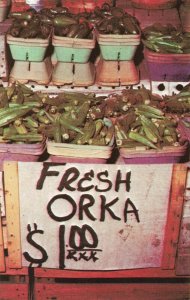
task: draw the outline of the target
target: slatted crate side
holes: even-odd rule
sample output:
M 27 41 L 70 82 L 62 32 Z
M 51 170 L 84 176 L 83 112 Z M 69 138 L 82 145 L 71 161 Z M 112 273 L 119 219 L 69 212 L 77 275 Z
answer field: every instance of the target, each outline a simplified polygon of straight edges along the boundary
M 183 210 L 183 215 L 181 223 L 180 235 L 178 247 L 178 253 L 176 263 L 176 274 L 179 275 L 190 275 L 190 169 L 189 167 L 188 171 L 186 188 L 185 195 L 185 200 Z
M 27 300 L 28 298 L 28 286 L 26 283 L 22 284 L 18 283 L 8 283 L 0 282 L 0 299 L 3 300 L 22 300 Z
M 190 291 L 190 284 L 182 284 L 174 283 L 176 284 L 167 283 L 157 284 L 153 283 L 149 284 L 143 283 L 112 284 L 51 284 L 45 284 L 39 283 L 35 285 L 35 299 L 38 300 L 53 299 L 60 300 L 64 299 L 65 300 L 95 300 L 99 299 L 104 300 L 110 299 L 108 300 L 136 300 L 138 299 L 145 300 L 149 299 L 154 300 L 182 300 L 189 299 Z
M 0 216 L 0 273 L 3 272 L 5 272 L 5 262 L 4 251 L 4 247 L 3 232 L 2 219 Z
M 90 279 L 99 278 L 104 279 L 104 278 L 108 279 L 119 278 L 117 279 L 126 278 L 174 278 L 176 277 L 175 270 L 163 270 L 160 268 L 153 268 L 133 269 L 129 270 L 107 271 L 96 271 L 92 272 L 86 271 L 78 271 L 66 270 L 52 269 L 40 268 L 36 268 L 34 271 L 35 277 L 38 281 L 42 278 L 56 278 L 79 279 L 92 278 Z

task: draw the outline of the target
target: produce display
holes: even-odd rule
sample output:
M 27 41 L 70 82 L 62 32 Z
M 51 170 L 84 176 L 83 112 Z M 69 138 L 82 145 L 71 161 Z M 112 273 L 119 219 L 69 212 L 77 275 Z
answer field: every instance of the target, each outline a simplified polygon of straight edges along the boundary
M 34 9 L 30 9 L 24 12 L 12 12 L 9 17 L 13 19 L 12 25 L 10 27 L 8 31 L 9 34 L 14 37 L 25 38 L 38 38 L 47 39 L 51 32 L 51 25 L 47 20 L 46 15 L 42 13 L 37 13 Z
M 115 141 L 118 148 L 126 148 L 161 149 L 168 146 L 177 147 L 184 142 L 178 130 L 178 123 L 181 114 L 188 116 L 190 109 L 190 85 L 185 86 L 178 94 L 159 96 L 154 94 L 148 89 L 142 86 L 138 89 L 131 88 L 123 90 L 119 93 L 111 93 L 107 96 L 98 96 L 94 93 L 77 93 L 63 92 L 53 96 L 39 92 L 35 92 L 20 83 L 16 83 L 6 88 L 0 88 L 0 125 L 1 143 L 38 143 L 46 138 L 50 141 L 57 143 L 66 143 L 78 145 L 101 145 L 106 146 Z M 71 13 L 67 7 L 45 8 L 38 11 L 32 8 L 23 12 L 12 12 L 9 16 L 13 21 L 8 33 L 14 37 L 19 37 L 27 39 L 34 38 L 40 38 L 45 39 L 52 34 L 59 37 L 91 39 L 94 32 L 97 37 L 107 35 L 140 35 L 141 31 L 137 19 L 118 7 L 112 7 L 107 2 L 100 7 L 95 7 L 94 11 L 90 12 Z M 142 41 L 145 47 L 157 53 L 176 54 L 183 54 L 190 53 L 190 34 L 178 30 L 171 24 L 164 25 L 156 23 L 145 28 L 142 33 Z M 188 122 L 184 125 L 189 126 Z
M 145 146 L 145 150 L 148 149 L 161 149 L 166 146 L 179 146 L 180 135 L 177 129 L 177 122 L 175 118 L 165 116 L 162 110 L 148 105 L 138 105 L 130 112 L 126 116 L 118 118 L 115 123 L 116 137 L 116 143 L 118 147 L 134 148 L 139 147 Z
M 1 142 L 7 143 L 14 142 L 18 142 L 33 143 L 42 141 L 46 137 L 55 142 L 63 142 L 76 144 L 107 145 L 114 139 L 114 128 L 112 122 L 105 118 L 103 114 L 96 119 L 89 109 L 91 109 L 102 101 L 102 97 L 96 97 L 94 93 L 87 94 L 79 93 L 69 93 L 65 92 L 53 97 L 39 92 L 34 93 L 31 89 L 22 84 L 18 83 L 6 88 L 1 88 L 0 93 L 0 124 Z
M 1 143 L 23 142 L 26 143 L 35 143 L 43 141 L 44 137 L 45 136 L 40 133 L 39 128 L 46 122 L 44 119 L 44 112 L 42 108 L 43 105 L 40 98 L 32 92 L 34 91 L 19 83 L 6 88 L 0 88 L 0 139 Z
M 114 138 L 114 127 L 111 121 L 107 119 L 105 119 L 103 114 L 95 117 L 90 110 L 102 101 L 102 97 L 96 97 L 94 93 L 85 95 L 81 93 L 65 93 L 60 94 L 52 99 L 47 96 L 47 97 L 43 99 L 43 102 L 46 107 L 46 115 L 50 122 L 42 131 L 48 138 L 48 139 L 58 143 L 64 142 L 65 143 L 69 143 L 81 145 L 87 144 L 90 145 L 109 145 Z
M 155 52 L 162 53 L 172 53 L 177 54 L 190 53 L 190 33 L 177 30 L 172 24 L 164 25 L 157 23 L 153 24 L 153 25 L 146 27 L 143 31 L 142 37 L 142 41 L 145 47 Z
M 143 144 L 148 149 L 160 149 L 165 146 L 178 146 L 180 143 L 180 137 L 177 129 L 178 121 L 176 117 L 165 113 L 170 106 L 175 112 L 176 104 L 174 98 L 178 100 L 179 104 L 184 102 L 179 99 L 189 99 L 189 84 L 177 95 L 160 97 L 151 93 L 151 91 L 145 88 L 124 90 L 119 94 L 111 94 L 107 96 L 98 96 L 94 93 L 90 93 L 86 94 L 78 92 L 63 92 L 53 96 L 39 92 L 34 92 L 26 86 L 20 83 L 16 83 L 6 88 L 0 88 L 0 122 L 1 142 L 24 142 L 29 143 L 40 142 L 46 137 L 51 141 L 58 143 L 67 143 L 79 145 L 109 145 L 115 138 L 117 147 L 137 147 Z
M 140 29 L 137 20 L 132 16 L 125 12 L 122 8 L 112 7 L 107 3 L 104 3 L 101 8 L 97 6 L 93 12 L 83 12 L 76 14 L 71 13 L 68 8 L 64 7 L 48 8 L 41 9 L 39 12 L 32 8 L 24 12 L 12 12 L 9 17 L 14 20 L 9 32 L 13 37 L 28 38 L 47 38 L 54 28 L 54 34 L 59 36 L 75 38 L 92 38 L 92 31 L 95 27 L 100 33 L 111 34 L 140 34 Z
M 104 34 L 122 34 L 120 35 L 127 34 L 140 34 L 140 28 L 137 19 L 126 12 L 121 8 L 117 7 L 109 7 L 111 6 L 105 4 L 107 8 L 107 10 L 102 9 L 96 9 L 94 13 L 96 17 L 98 15 L 100 19 L 97 23 L 97 18 L 94 18 L 95 26 L 99 33 Z M 92 16 L 91 15 L 90 20 L 92 20 Z
M 150 104 L 159 108 L 162 104 L 163 99 L 158 95 L 154 95 L 151 91 L 143 86 L 141 88 L 137 89 L 135 89 L 131 88 L 126 90 L 122 90 L 121 94 L 114 94 L 116 93 L 110 94 L 106 99 L 104 107 L 102 104 L 97 106 L 93 108 L 93 114 L 95 115 L 99 115 L 100 113 L 109 118 L 110 117 L 112 118 L 127 114 L 131 108 L 133 110 L 133 106 L 139 104 L 145 104 L 150 105 Z
M 166 111 L 174 113 L 189 113 L 190 111 L 190 84 L 189 84 L 184 87 L 183 88 L 180 93 L 171 95 L 172 96 L 165 96 L 164 99 L 164 104 Z

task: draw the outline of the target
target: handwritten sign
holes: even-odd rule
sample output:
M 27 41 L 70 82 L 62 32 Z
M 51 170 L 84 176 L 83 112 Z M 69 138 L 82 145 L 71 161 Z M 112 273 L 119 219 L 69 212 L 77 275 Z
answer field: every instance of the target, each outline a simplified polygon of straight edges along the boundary
M 42 267 L 77 270 L 111 270 L 150 267 L 160 267 L 163 248 L 164 234 L 167 216 L 172 170 L 172 165 L 126 165 L 56 164 L 46 162 L 44 163 L 18 163 L 20 203 L 21 236 L 22 246 L 22 266 Z

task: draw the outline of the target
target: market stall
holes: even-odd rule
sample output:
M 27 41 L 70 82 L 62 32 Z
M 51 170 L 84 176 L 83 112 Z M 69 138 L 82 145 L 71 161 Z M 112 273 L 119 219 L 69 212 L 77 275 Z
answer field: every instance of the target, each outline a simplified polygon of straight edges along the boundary
M 107 1 L 11 1 L 0 1 L 2 12 L 0 27 L 0 176 L 0 299 L 148 299 L 163 299 L 180 300 L 189 299 L 190 291 L 189 283 L 190 251 L 189 239 L 190 139 L 190 35 L 187 22 L 189 5 L 188 0 L 181 3 L 174 1 Z

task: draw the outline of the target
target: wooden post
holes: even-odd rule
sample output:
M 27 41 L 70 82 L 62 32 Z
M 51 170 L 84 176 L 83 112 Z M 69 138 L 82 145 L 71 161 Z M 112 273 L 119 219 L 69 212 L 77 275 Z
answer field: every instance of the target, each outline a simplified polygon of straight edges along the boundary
M 16 162 L 5 162 L 4 167 L 4 173 L 5 195 L 6 211 L 7 227 L 7 231 L 8 253 L 8 268 L 22 268 L 21 261 L 21 251 L 20 228 L 20 222 L 19 201 L 19 197 L 18 174 L 18 167 Z
M 178 243 L 180 226 L 182 215 L 184 199 L 184 195 L 185 191 L 187 174 L 187 166 L 183 164 L 175 164 L 173 167 L 172 181 L 168 213 L 166 229 L 165 233 L 165 237 L 163 253 L 162 268 L 165 269 L 174 269 L 175 265 L 177 249 L 177 245 Z
M 4 252 L 4 248 L 3 235 L 2 222 L 1 215 L 0 217 L 0 273 L 3 272 L 5 272 L 5 261 Z

